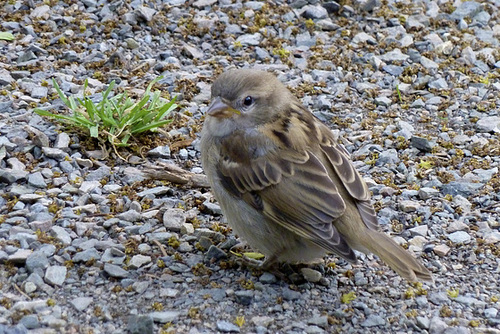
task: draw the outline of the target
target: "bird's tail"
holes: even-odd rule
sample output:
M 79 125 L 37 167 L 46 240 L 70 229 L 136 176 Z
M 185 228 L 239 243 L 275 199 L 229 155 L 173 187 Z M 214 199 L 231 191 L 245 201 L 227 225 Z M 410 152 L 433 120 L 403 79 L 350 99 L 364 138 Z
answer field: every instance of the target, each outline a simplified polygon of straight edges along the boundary
M 365 233 L 364 237 L 370 239 L 362 243 L 368 250 L 376 255 L 385 263 L 401 276 L 409 281 L 415 282 L 416 281 L 433 281 L 432 275 L 425 266 L 416 259 L 407 251 L 399 245 L 387 235 L 382 232 L 374 231 L 369 231 L 369 233 Z

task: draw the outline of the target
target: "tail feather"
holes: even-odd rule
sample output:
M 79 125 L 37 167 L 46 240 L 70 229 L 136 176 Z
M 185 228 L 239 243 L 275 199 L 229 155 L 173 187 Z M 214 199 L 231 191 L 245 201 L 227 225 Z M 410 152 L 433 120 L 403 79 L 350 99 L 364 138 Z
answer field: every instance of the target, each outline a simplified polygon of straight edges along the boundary
M 433 282 L 433 278 L 432 275 L 427 268 L 416 259 L 407 251 L 399 245 L 387 235 L 382 232 L 370 231 L 364 235 L 370 239 L 363 243 L 368 249 L 370 251 L 376 255 L 385 263 L 401 276 L 409 281 L 426 281 Z

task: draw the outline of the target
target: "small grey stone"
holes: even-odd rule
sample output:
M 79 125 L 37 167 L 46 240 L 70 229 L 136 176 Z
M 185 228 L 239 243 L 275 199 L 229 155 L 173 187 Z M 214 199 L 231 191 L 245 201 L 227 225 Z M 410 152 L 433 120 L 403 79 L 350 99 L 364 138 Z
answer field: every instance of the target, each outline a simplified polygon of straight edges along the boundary
M 96 249 L 92 247 L 81 252 L 79 252 L 74 255 L 72 259 L 75 262 L 86 262 L 92 260 L 92 259 L 97 260 L 101 259 L 101 255 L 100 254 Z
M 472 18 L 476 15 L 481 11 L 482 7 L 481 3 L 480 3 L 473 1 L 466 1 L 459 3 L 458 7 L 455 10 L 450 16 L 450 18 L 457 21 L 463 19 L 468 18 Z
M 444 332 L 448 327 L 448 326 L 445 321 L 444 321 L 437 316 L 436 316 L 431 319 L 429 327 L 429 333 L 434 333 L 439 334 L 444 333 Z
M 28 177 L 28 184 L 34 187 L 39 188 L 45 188 L 48 186 L 47 185 L 44 178 L 40 172 L 34 172 L 36 173 L 29 174 Z
M 418 194 L 419 198 L 425 200 L 430 198 L 437 197 L 440 193 L 440 191 L 436 189 L 427 187 L 424 187 L 419 189 Z
M 487 304 L 485 302 L 475 298 L 468 296 L 460 295 L 455 298 L 453 298 L 454 301 L 464 305 L 476 307 L 483 307 Z
M 173 322 L 177 320 L 180 316 L 180 312 L 176 311 L 164 311 L 160 312 L 153 312 L 149 313 L 149 315 L 153 320 L 154 322 L 163 323 Z
M 147 22 L 150 22 L 153 18 L 157 11 L 155 9 L 144 6 L 139 6 L 136 10 L 137 16 Z
M 186 221 L 186 218 L 184 210 L 175 208 L 171 208 L 173 209 L 169 209 L 164 213 L 163 218 L 163 224 L 167 229 L 167 230 L 175 232 L 180 232 L 181 228 Z
M 240 304 L 245 305 L 250 305 L 254 297 L 254 292 L 250 290 L 241 290 L 235 292 L 236 301 Z
M 89 173 L 86 178 L 86 181 L 99 181 L 105 179 L 109 177 L 111 173 L 111 168 L 106 166 L 102 166 L 97 169 Z M 126 171 L 125 169 L 124 174 L 127 174 Z
M 133 285 L 132 285 L 134 289 L 138 294 L 142 294 L 149 288 L 150 284 L 148 281 L 140 281 L 133 283 Z
M 11 109 L 12 111 L 13 102 L 9 100 L 10 101 L 0 101 L 0 113 L 2 113 L 9 112 Z M 0 85 L 3 85 L 4 80 L 2 77 L 2 72 L 0 69 Z
M 137 41 L 133 38 L 127 38 L 123 41 L 125 41 L 127 48 L 132 50 L 137 49 L 141 46 L 140 45 L 138 41 Z
M 92 160 L 88 159 L 76 158 L 75 160 L 79 166 L 86 168 L 90 168 L 94 165 L 93 164 Z
M 276 282 L 277 282 L 277 280 L 276 276 L 271 273 L 267 272 L 265 272 L 260 276 L 259 281 L 264 284 L 272 284 Z
M 37 59 L 37 58 L 36 54 L 32 51 L 30 50 L 26 50 L 28 51 L 21 51 L 16 61 L 18 64 L 22 64 L 30 61 L 33 60 Z
M 26 262 L 27 258 L 31 255 L 33 251 L 29 249 L 18 249 L 12 254 L 8 256 L 8 261 L 14 264 L 21 264 Z
M 128 333 L 133 334 L 154 334 L 154 321 L 150 315 L 131 315 L 128 319 L 127 325 L 127 329 Z
M 40 322 L 39 324 L 38 316 L 34 314 L 28 314 L 23 317 L 19 322 L 20 325 L 22 325 L 28 329 L 36 329 L 40 327 Z M 25 333 L 21 331 L 14 332 L 16 331 L 10 331 L 2 332 L 0 327 L 0 332 L 3 333 L 18 334 Z
M 324 19 L 328 17 L 328 12 L 324 7 L 317 5 L 308 5 L 303 7 L 303 9 L 302 16 L 307 19 Z
M 145 190 L 138 193 L 137 192 L 137 196 L 142 197 L 144 197 L 150 195 L 159 196 L 167 194 L 167 193 L 172 190 L 168 187 L 164 186 L 157 186 L 159 187 L 150 188 Z
M 74 308 L 78 311 L 83 311 L 93 302 L 93 298 L 91 297 L 78 297 L 76 298 L 75 298 L 70 302 Z
M 410 140 L 412 147 L 414 147 L 423 152 L 431 152 L 434 146 L 436 145 L 435 142 L 431 141 L 426 138 L 421 137 L 417 136 L 412 136 Z
M 65 245 L 70 245 L 72 240 L 70 234 L 62 227 L 55 225 L 57 226 L 52 226 L 51 230 L 51 234 L 59 241 Z
M 404 69 L 403 67 L 394 65 L 386 65 L 382 67 L 382 69 L 391 75 L 396 76 L 398 76 L 402 74 Z
M 420 59 L 420 64 L 425 68 L 429 70 L 434 69 L 438 69 L 439 67 L 439 65 L 437 63 L 430 59 L 424 56 L 423 55 Z
M 219 205 L 215 203 L 213 203 L 208 200 L 206 200 L 203 204 L 204 208 L 204 212 L 214 215 L 222 215 L 222 211 Z
M 127 211 L 126 211 L 117 215 L 116 217 L 122 220 L 124 220 L 128 222 L 135 222 L 140 221 L 142 217 L 141 213 L 138 212 L 134 210 L 129 210 Z
M 178 155 L 180 159 L 185 160 L 188 158 L 188 152 L 185 148 L 179 150 Z
M 320 327 L 325 328 L 328 326 L 328 316 L 324 315 L 325 316 L 316 316 L 311 318 L 307 320 L 307 323 L 311 325 L 315 325 Z
M 138 254 L 140 255 L 135 255 L 130 259 L 129 266 L 130 268 L 135 269 L 139 268 L 146 264 L 151 263 L 151 257 L 149 256 L 142 255 Z
M 440 78 L 436 80 L 434 80 L 429 82 L 428 85 L 429 88 L 438 89 L 445 89 L 445 90 L 449 88 L 448 83 L 444 78 Z
M 500 131 L 500 116 L 487 116 L 489 117 L 484 117 L 480 119 L 476 122 L 476 128 L 481 132 L 492 132 L 499 133 Z
M 57 148 L 43 147 L 42 146 L 42 151 L 46 157 L 58 160 L 62 160 L 67 157 L 69 157 L 69 155 L 65 152 L 62 150 Z
M 233 332 L 234 333 L 238 333 L 240 332 L 240 328 L 236 325 L 227 321 L 219 320 L 216 324 L 217 328 L 220 332 L 229 333 Z
M 356 272 L 356 274 L 354 276 L 355 284 L 358 286 L 363 286 L 368 284 L 368 281 L 363 272 Z
M 315 25 L 320 29 L 324 31 L 334 31 L 340 28 L 340 26 L 332 21 L 332 20 L 328 18 L 326 19 L 322 19 L 315 22 Z
M 205 258 L 208 262 L 209 261 L 212 259 L 218 260 L 223 259 L 227 257 L 227 255 L 225 252 L 214 245 L 210 245 L 207 252 L 206 251 Z
M 43 132 L 31 126 L 27 125 L 24 127 L 24 131 L 25 130 L 33 136 L 32 140 L 35 145 L 41 147 L 47 147 L 50 145 L 48 136 Z
M 128 277 L 129 273 L 127 271 L 120 267 L 119 266 L 108 263 L 105 263 L 104 266 L 104 270 L 109 276 L 117 278 L 124 278 Z
M 409 229 L 410 234 L 413 236 L 419 236 L 426 237 L 428 232 L 428 226 L 426 225 L 423 225 L 419 226 Z
M 306 267 L 301 269 L 301 272 L 304 277 L 308 282 L 315 283 L 319 282 L 322 276 L 322 275 L 319 271 L 309 268 Z
M 471 211 L 472 205 L 466 198 L 460 195 L 456 195 L 453 199 L 453 202 L 454 204 L 462 209 L 464 213 L 469 212 Z
M 310 31 L 304 31 L 306 32 L 297 35 L 296 38 L 296 45 L 300 47 L 300 46 L 311 47 L 315 45 L 316 43 L 316 37 L 310 36 L 312 35 L 308 32 Z
M 64 282 L 66 278 L 67 270 L 68 269 L 64 266 L 50 266 L 46 269 L 45 276 L 45 281 L 49 284 L 50 284 L 54 286 L 61 286 Z
M 456 244 L 467 243 L 471 241 L 471 237 L 467 232 L 463 231 L 458 231 L 447 235 L 448 239 L 449 239 L 454 243 Z
M 385 319 L 378 315 L 374 314 L 371 314 L 367 316 L 367 317 L 361 324 L 362 327 L 372 327 L 381 326 L 385 325 L 386 322 Z
M 405 23 L 405 27 L 407 31 L 414 30 L 419 30 L 429 25 L 429 21 L 428 17 L 422 14 L 415 14 L 417 15 L 412 15 L 408 16 Z
M 488 308 L 484 310 L 484 314 L 486 318 L 496 318 L 497 314 L 498 314 L 498 310 L 495 308 Z
M 381 96 L 376 98 L 375 99 L 375 104 L 380 106 L 387 107 L 391 105 L 392 104 L 392 100 L 386 96 Z
M 355 45 L 359 44 L 360 43 L 367 43 L 373 45 L 374 45 L 377 43 L 376 39 L 372 36 L 364 32 L 360 32 L 353 37 L 351 43 Z
M 9 72 L 9 71 L 2 69 L 0 71 L 0 85 L 3 86 L 8 85 L 14 81 L 14 79 Z
M 451 248 L 444 244 L 441 244 L 439 245 L 434 246 L 433 251 L 435 254 L 442 257 L 446 256 L 449 253 L 450 249 Z
M 397 151 L 394 149 L 390 149 L 381 152 L 376 162 L 376 166 L 391 165 L 391 164 L 395 165 L 400 162 Z
M 340 4 L 335 1 L 325 1 L 322 5 L 327 11 L 329 13 L 335 13 L 339 12 L 341 8 Z
M 262 38 L 262 36 L 259 32 L 252 34 L 244 34 L 239 36 L 236 41 L 237 42 L 241 43 L 244 46 L 257 46 L 259 45 Z
M 442 192 L 445 194 L 449 194 L 453 196 L 460 195 L 465 196 L 463 197 L 468 197 L 475 194 L 479 189 L 483 187 L 483 184 L 479 183 L 464 182 L 458 181 L 453 181 L 442 185 Z
M 418 327 L 424 329 L 429 329 L 430 325 L 430 319 L 424 316 L 417 316 L 416 318 L 416 322 Z
M 35 283 L 29 281 L 25 281 L 23 284 L 23 290 L 28 294 L 30 294 L 36 291 L 37 289 L 37 287 Z
M 5 169 L 0 169 L 0 181 L 3 182 L 10 184 L 26 179 L 29 173 L 28 172 L 23 170 L 13 169 L 3 168 Z
M 168 146 L 160 146 L 148 151 L 147 155 L 153 157 L 166 158 L 170 158 L 171 154 L 170 147 Z
M 291 301 L 299 299 L 301 296 L 300 292 L 292 290 L 288 288 L 284 288 L 282 294 L 284 299 L 288 301 Z
M 380 6 L 381 2 L 380 0 L 358 0 L 355 2 L 360 9 L 366 12 L 370 12 L 374 10 L 376 7 Z
M 387 63 L 398 62 L 402 62 L 406 61 L 409 57 L 408 55 L 402 53 L 400 49 L 395 49 L 382 55 L 380 57 L 381 60 Z
M 188 44 L 184 44 L 182 48 L 182 50 L 183 54 L 190 58 L 201 59 L 203 58 L 204 54 L 202 51 L 197 48 L 193 46 Z
M 30 96 L 37 99 L 45 98 L 47 96 L 48 92 L 48 88 L 47 87 L 39 86 L 35 86 L 37 87 L 33 87 L 32 92 L 31 90 Z
M 70 143 L 70 137 L 67 133 L 63 132 L 62 132 L 58 134 L 56 140 L 54 144 L 54 148 L 60 149 L 63 150 L 68 148 Z
M 36 269 L 40 267 L 43 271 L 44 270 L 48 267 L 49 263 L 47 256 L 42 252 L 38 250 L 30 254 L 26 259 L 26 268 L 30 274 L 31 273 Z
M 83 181 L 80 186 L 79 189 L 79 193 L 82 194 L 90 194 L 94 189 L 101 188 L 102 186 L 102 184 L 98 181 Z
M 49 13 L 51 8 L 47 5 L 43 5 L 34 8 L 29 15 L 32 18 L 37 18 L 48 19 L 48 13 Z

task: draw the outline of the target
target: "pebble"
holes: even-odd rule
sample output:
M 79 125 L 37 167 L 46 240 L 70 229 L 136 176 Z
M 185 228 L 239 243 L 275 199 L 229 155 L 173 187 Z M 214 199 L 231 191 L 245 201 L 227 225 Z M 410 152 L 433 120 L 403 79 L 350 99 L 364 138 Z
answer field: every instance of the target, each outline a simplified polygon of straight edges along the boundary
M 48 266 L 45 272 L 45 281 L 49 284 L 50 284 L 54 286 L 62 286 L 66 278 L 67 270 L 68 269 L 64 266 Z
M 163 324 L 176 321 L 179 316 L 180 316 L 180 312 L 176 311 L 163 311 L 159 312 L 152 312 L 147 315 L 152 318 L 154 322 L 160 323 Z
M 183 225 L 186 221 L 184 210 L 180 209 L 178 209 L 172 208 L 174 209 L 169 209 L 164 213 L 163 218 L 163 224 L 167 229 L 168 230 L 174 232 L 180 232 Z
M 458 231 L 452 233 L 447 236 L 449 240 L 453 242 L 454 244 L 458 244 L 467 243 L 471 241 L 471 236 L 466 232 L 462 231 Z
M 134 255 L 131 259 L 129 263 L 129 267 L 133 269 L 136 269 L 141 267 L 151 262 L 151 260 L 152 260 L 150 256 L 138 255 Z
M 478 130 L 478 131 L 485 132 L 490 132 L 499 133 L 500 131 L 500 116 L 487 116 L 489 117 L 484 117 L 480 119 L 476 122 L 476 126 Z
M 154 334 L 154 323 L 152 317 L 147 315 L 131 315 L 128 320 L 127 327 L 127 331 L 131 334 Z
M 436 245 L 433 249 L 434 253 L 438 254 L 437 255 L 442 257 L 447 256 L 451 248 L 444 244 L 439 244 L 441 245 Z
M 240 332 L 240 328 L 234 324 L 231 323 L 227 321 L 224 321 L 220 320 L 222 321 L 217 321 L 217 330 L 224 333 L 238 333 Z
M 108 263 L 105 263 L 104 266 L 104 270 L 109 276 L 117 278 L 125 278 L 129 275 L 127 271 L 116 265 Z
M 385 325 L 386 322 L 385 321 L 381 316 L 375 314 L 371 314 L 367 316 L 367 317 L 361 324 L 362 327 L 374 327 L 381 326 Z
M 315 283 L 319 282 L 322 277 L 322 274 L 319 272 L 313 269 L 309 268 L 303 268 L 302 267 L 301 272 L 304 277 L 308 282 Z
M 76 310 L 81 312 L 85 310 L 93 301 L 93 298 L 91 297 L 77 297 L 72 300 L 71 303 Z

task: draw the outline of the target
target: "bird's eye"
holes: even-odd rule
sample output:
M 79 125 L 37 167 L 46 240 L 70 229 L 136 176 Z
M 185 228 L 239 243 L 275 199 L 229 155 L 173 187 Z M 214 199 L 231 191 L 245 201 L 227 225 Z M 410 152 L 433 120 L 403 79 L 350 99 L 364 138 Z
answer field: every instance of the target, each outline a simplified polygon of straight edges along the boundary
M 246 106 L 250 106 L 254 101 L 254 99 L 250 96 L 248 96 L 244 98 L 243 103 Z

